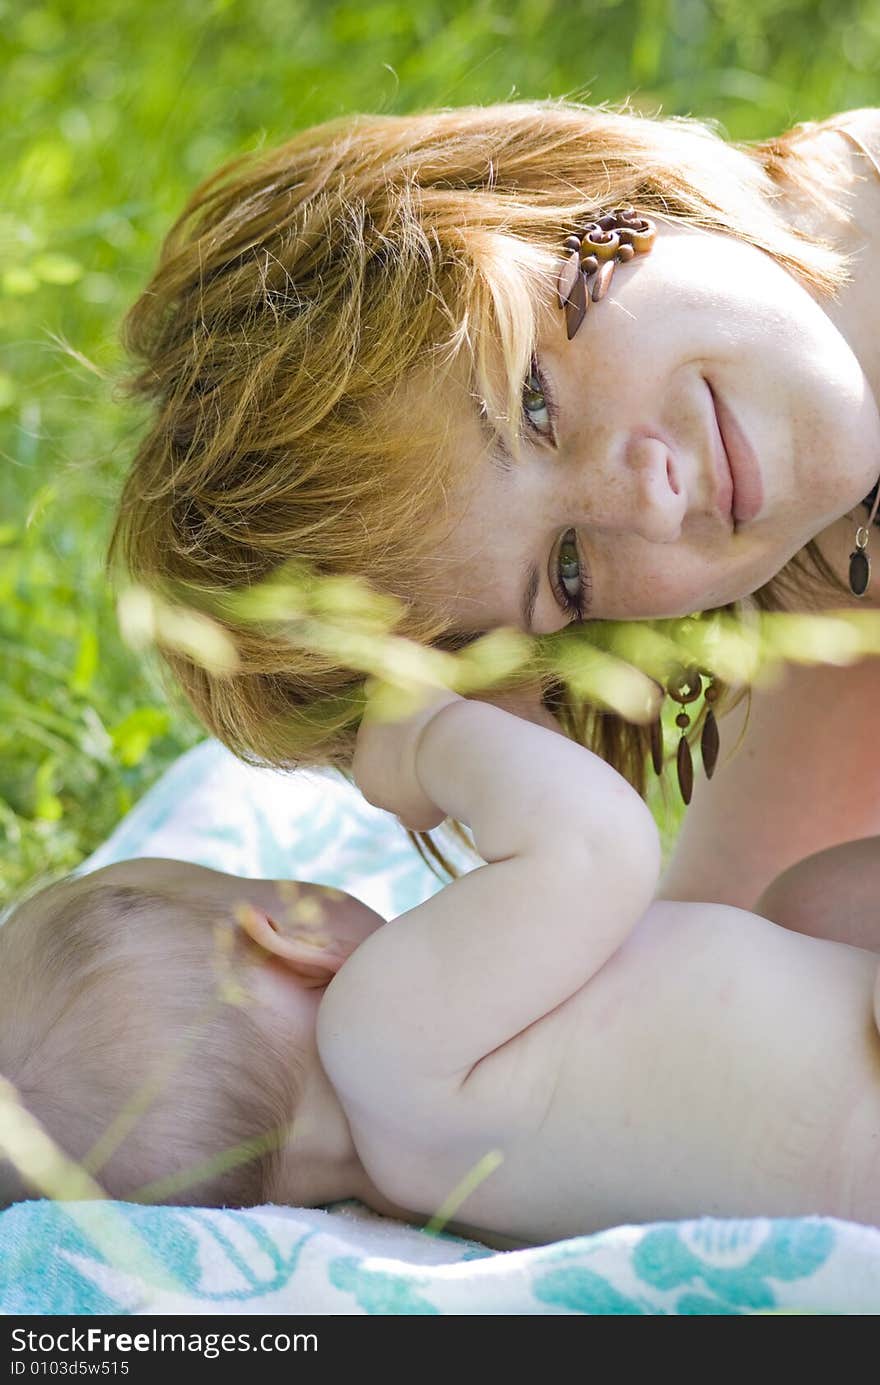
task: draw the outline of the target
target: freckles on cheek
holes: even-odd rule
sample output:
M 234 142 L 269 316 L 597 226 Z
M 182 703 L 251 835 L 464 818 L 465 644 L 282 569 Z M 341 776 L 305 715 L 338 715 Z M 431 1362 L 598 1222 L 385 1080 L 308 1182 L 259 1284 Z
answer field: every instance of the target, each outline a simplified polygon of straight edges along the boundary
M 607 611 L 602 612 L 611 618 L 651 619 L 689 614 L 714 602 L 708 573 L 690 573 L 677 570 L 673 567 L 640 573 L 635 572 L 610 595 Z
M 776 562 L 766 556 L 762 559 L 728 566 L 719 560 L 716 564 L 706 563 L 696 572 L 661 575 L 657 574 L 645 582 L 642 591 L 648 594 L 648 603 L 657 617 L 672 617 L 715 609 L 746 598 L 775 576 L 783 564 L 784 557 Z

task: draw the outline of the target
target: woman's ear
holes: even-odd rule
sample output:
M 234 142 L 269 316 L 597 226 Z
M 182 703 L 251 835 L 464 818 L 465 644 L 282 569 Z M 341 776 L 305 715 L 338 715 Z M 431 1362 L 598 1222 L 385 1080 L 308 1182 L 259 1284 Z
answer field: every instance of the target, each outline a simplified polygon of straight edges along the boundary
M 236 917 L 240 926 L 254 944 L 269 956 L 280 962 L 306 986 L 322 986 L 328 984 L 353 950 L 349 944 L 329 934 L 313 934 L 311 940 L 306 934 L 283 931 L 267 912 L 247 902 L 236 909 Z

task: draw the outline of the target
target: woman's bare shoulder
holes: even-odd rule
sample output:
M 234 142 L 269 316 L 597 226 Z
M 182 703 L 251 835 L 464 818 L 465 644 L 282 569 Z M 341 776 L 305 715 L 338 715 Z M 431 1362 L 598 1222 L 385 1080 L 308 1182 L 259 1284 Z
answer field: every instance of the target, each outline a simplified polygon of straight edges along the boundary
M 845 128 L 851 130 L 870 147 L 880 148 L 880 107 L 866 107 L 843 112 L 823 123 L 832 128 Z
M 843 130 L 849 130 L 870 147 L 877 147 L 880 143 L 880 107 L 865 107 L 846 110 L 819 120 L 807 120 L 799 123 L 786 135 L 781 138 L 786 141 L 791 140 L 800 143 Z
M 880 156 L 880 108 L 866 107 L 842 112 L 823 121 L 804 127 L 808 132 L 813 131 L 818 139 L 841 141 L 851 173 L 864 174 L 864 154 L 860 152 L 858 145 L 876 158 Z

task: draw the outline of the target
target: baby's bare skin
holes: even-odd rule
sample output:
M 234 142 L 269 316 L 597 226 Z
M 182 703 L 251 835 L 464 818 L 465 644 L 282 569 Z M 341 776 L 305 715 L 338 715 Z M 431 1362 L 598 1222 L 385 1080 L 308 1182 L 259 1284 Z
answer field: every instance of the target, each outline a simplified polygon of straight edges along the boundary
M 698 1215 L 732 1216 L 826 1214 L 880 1223 L 880 1187 L 869 1163 L 880 1131 L 880 1041 L 869 1022 L 876 958 L 860 951 L 797 937 L 725 906 L 708 907 L 655 905 L 613 959 L 569 1001 L 484 1061 L 457 1096 L 481 1116 L 463 1151 L 450 1153 L 425 1182 L 393 1191 L 422 1193 L 419 1208 L 437 1203 L 442 1177 L 452 1187 L 470 1156 L 474 1164 L 489 1144 L 505 1153 L 505 1163 L 471 1197 L 461 1215 L 474 1225 L 499 1228 L 528 1240 L 554 1239 L 617 1224 Z M 375 1182 L 386 1187 L 400 1175 L 401 1144 L 370 1166 Z M 450 1125 L 461 1118 L 452 1102 L 445 1113 Z M 863 1131 L 866 1102 L 874 1117 Z
M 626 1222 L 678 1217 L 827 1214 L 880 1225 L 880 1042 L 871 1011 L 878 959 L 868 950 L 804 936 L 729 906 L 651 902 L 659 869 L 655 829 L 635 794 L 608 768 L 578 745 L 472 702 L 440 711 L 385 774 L 393 733 L 382 728 L 354 768 L 366 793 L 389 807 L 408 754 L 414 777 L 397 791 L 413 817 L 427 822 L 431 803 L 470 822 L 488 865 L 367 938 L 331 983 L 317 1017 L 319 1053 L 348 1117 L 356 1149 L 371 1180 L 395 1205 L 430 1215 L 487 1155 L 497 1150 L 504 1159 L 458 1208 L 457 1221 L 527 1241 L 545 1241 Z

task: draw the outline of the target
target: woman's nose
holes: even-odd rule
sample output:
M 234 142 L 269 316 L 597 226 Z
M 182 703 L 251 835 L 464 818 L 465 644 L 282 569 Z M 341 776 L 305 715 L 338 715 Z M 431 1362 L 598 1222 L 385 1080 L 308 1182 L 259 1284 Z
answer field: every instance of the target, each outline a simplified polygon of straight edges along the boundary
M 653 543 L 673 543 L 679 538 L 688 503 L 684 477 L 675 456 L 665 442 L 654 436 L 637 434 L 629 437 L 617 458 L 609 457 L 610 469 L 600 496 L 593 487 L 590 521 L 594 527 L 636 534 Z

